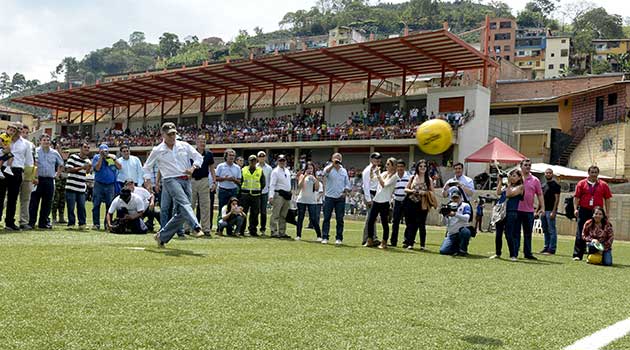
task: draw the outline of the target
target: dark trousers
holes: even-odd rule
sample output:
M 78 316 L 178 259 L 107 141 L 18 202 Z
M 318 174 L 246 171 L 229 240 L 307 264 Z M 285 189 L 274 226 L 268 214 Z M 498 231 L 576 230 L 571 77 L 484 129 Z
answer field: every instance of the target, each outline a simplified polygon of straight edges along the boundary
M 39 177 L 36 190 L 31 193 L 29 208 L 29 225 L 34 228 L 38 215 L 38 210 L 40 206 L 40 199 L 41 201 L 41 206 L 38 224 L 39 228 L 45 228 L 48 223 L 48 219 L 51 209 L 55 188 L 54 179 L 52 178 Z
M 268 193 L 262 193 L 260 197 L 260 220 L 261 232 L 263 232 L 266 230 L 267 216 Z
M 399 226 L 404 213 L 405 207 L 405 201 L 394 200 L 393 214 L 392 223 L 392 232 L 390 242 L 392 246 L 396 246 L 398 241 L 399 230 Z
M 577 229 L 575 242 L 574 247 L 573 257 L 578 257 L 576 258 L 582 259 L 585 253 L 586 249 L 586 242 L 582 238 L 582 233 L 584 225 L 586 221 L 592 218 L 593 214 L 593 210 L 584 208 L 579 208 L 578 211 Z
M 7 200 L 5 222 L 6 226 L 11 226 L 15 225 L 15 217 L 17 202 L 22 181 L 23 173 L 23 168 L 11 168 L 14 175 L 10 175 L 6 174 L 4 180 L 0 180 L 0 221 L 4 205 L 5 195 Z
M 314 229 L 318 238 L 321 237 L 321 232 L 319 222 L 319 213 L 317 212 L 319 208 L 317 204 L 311 204 L 297 203 L 298 211 L 298 215 L 296 227 L 296 232 L 298 237 L 301 237 L 302 229 L 306 211 L 308 210 L 309 214 L 309 219 L 310 223 Z
M 406 224 L 404 245 L 413 246 L 415 242 L 416 231 L 420 233 L 420 243 L 421 247 L 426 247 L 426 222 L 428 214 L 428 210 L 422 210 L 420 202 L 414 202 L 408 199 L 405 199 L 406 205 L 405 216 Z
M 255 196 L 247 193 L 242 193 L 241 198 L 241 205 L 245 214 L 247 215 L 249 223 L 248 229 L 250 235 L 257 235 L 257 230 L 258 222 L 260 207 L 260 195 Z M 241 227 L 240 233 L 243 234 L 245 230 L 245 226 L 244 223 Z
M 154 229 L 154 221 L 156 221 L 160 222 L 160 212 L 155 210 L 155 206 L 153 209 L 148 208 L 144 211 L 143 215 L 143 219 L 146 219 L 145 223 L 148 229 L 148 230 L 153 231 Z
M 228 189 L 218 188 L 218 209 L 220 214 L 221 209 L 226 205 L 231 197 L 236 197 L 238 192 L 238 188 L 230 189 Z
M 338 197 L 340 198 L 325 197 L 323 210 L 324 216 L 322 230 L 323 239 L 329 240 L 330 223 L 332 216 L 333 209 L 335 211 L 336 225 L 336 239 L 342 241 L 343 239 L 344 220 L 345 208 L 345 196 Z
M 377 216 L 380 216 L 383 233 L 382 241 L 385 245 L 389 238 L 389 202 L 381 203 L 377 202 L 373 202 L 373 204 L 369 214 L 367 222 L 368 236 L 369 239 L 374 239 L 375 235 L 375 231 L 376 223 Z
M 495 224 L 495 253 L 497 256 L 501 256 L 502 252 L 502 247 L 503 237 L 504 233 L 509 246 L 511 243 L 511 238 L 506 230 L 506 221 L 505 219 L 501 221 L 500 221 Z
M 146 234 L 148 230 L 147 227 L 140 217 L 133 220 L 122 220 L 123 217 L 128 214 L 127 209 L 123 208 L 116 211 L 116 214 L 118 225 L 117 229 L 113 229 L 111 233 L 124 234 Z
M 533 256 L 532 251 L 532 237 L 534 218 L 534 212 L 526 212 L 518 211 L 518 223 L 519 228 L 522 228 L 523 234 L 523 252 L 525 257 Z M 515 243 L 517 248 L 517 253 L 520 246 L 520 233 L 518 239 Z
M 517 257 L 519 248 L 518 246 L 520 243 L 520 229 L 517 211 L 507 211 L 505 221 L 504 219 L 505 225 L 506 233 L 508 249 L 509 249 L 510 257 Z

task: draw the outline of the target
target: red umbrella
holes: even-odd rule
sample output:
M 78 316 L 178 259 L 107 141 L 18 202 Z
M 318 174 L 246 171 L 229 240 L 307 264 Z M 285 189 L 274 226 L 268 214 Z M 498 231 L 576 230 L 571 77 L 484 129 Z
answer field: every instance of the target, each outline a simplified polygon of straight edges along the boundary
M 518 163 L 527 157 L 523 155 L 496 137 L 487 144 L 472 154 L 465 158 L 465 162 L 475 162 L 486 163 L 490 162 L 513 163 Z

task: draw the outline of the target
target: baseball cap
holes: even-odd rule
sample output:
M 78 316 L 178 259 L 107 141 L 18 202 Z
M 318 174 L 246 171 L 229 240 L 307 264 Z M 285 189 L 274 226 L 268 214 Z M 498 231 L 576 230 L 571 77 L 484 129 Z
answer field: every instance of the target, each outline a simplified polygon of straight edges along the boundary
M 100 145 L 99 148 L 100 151 L 109 151 L 109 149 L 108 145 L 103 143 L 103 144 Z
M 381 159 L 382 157 L 382 155 L 378 152 L 373 152 L 370 156 L 371 159 Z
M 278 161 L 282 160 L 286 160 L 286 159 L 285 155 L 281 154 L 282 155 L 279 155 L 277 159 Z
M 256 160 L 257 158 L 257 156 L 253 154 L 249 156 L 248 159 L 249 161 Z
M 134 183 L 135 185 L 135 183 L 134 179 L 130 178 L 127 178 L 124 182 L 125 185 L 129 183 Z
M 177 131 L 175 124 L 171 122 L 167 122 L 165 123 L 164 123 L 161 129 L 162 132 L 165 133 L 169 134 L 172 133 L 176 133 Z

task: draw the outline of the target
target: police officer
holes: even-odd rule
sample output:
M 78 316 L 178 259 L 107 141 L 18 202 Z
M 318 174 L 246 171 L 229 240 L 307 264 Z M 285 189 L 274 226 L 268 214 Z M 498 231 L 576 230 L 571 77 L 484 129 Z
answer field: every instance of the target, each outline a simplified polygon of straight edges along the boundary
M 260 210 L 260 199 L 262 191 L 266 183 L 262 168 L 257 167 L 257 159 L 256 155 L 250 155 L 248 159 L 248 167 L 243 167 L 242 172 L 241 203 L 244 213 L 249 217 L 249 234 L 252 236 L 258 236 L 257 232 L 258 218 Z M 240 234 L 244 236 L 245 225 L 242 225 Z M 250 209 L 251 209 L 251 213 L 247 215 Z

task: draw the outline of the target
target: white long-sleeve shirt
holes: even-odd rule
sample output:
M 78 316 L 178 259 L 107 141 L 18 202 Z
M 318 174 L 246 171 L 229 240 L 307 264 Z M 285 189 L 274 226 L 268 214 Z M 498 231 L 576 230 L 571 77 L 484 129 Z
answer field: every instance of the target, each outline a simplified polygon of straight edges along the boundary
M 364 194 L 364 198 L 367 203 L 373 200 L 370 191 L 377 191 L 379 183 L 377 179 L 371 177 L 372 164 L 369 164 L 362 172 L 362 187 Z
M 34 166 L 33 154 L 32 149 L 32 144 L 28 141 L 21 137 L 19 137 L 16 141 L 11 143 L 11 152 L 14 156 L 12 167 L 24 169 L 25 165 L 30 167 Z
M 260 163 L 256 166 L 262 168 L 263 173 L 265 180 L 265 186 L 262 190 L 263 195 L 264 194 L 269 193 L 269 188 L 271 177 L 271 173 L 273 169 L 271 166 L 264 162 L 264 166 L 261 166 Z
M 273 198 L 275 195 L 275 191 L 278 190 L 291 191 L 291 172 L 286 168 L 275 167 L 271 173 L 271 178 L 269 188 L 269 198 Z
M 447 226 L 447 231 L 449 235 L 458 233 L 460 229 L 469 225 L 469 220 L 472 215 L 472 209 L 468 203 L 462 202 L 458 208 L 455 216 L 446 216 L 442 218 L 442 222 Z
M 399 179 L 398 175 L 396 173 L 384 180 L 383 186 L 381 186 L 379 182 L 377 192 L 373 199 L 374 202 L 381 203 L 385 203 L 389 202 L 396 187 L 396 183 Z M 385 178 L 387 176 L 387 172 L 381 173 L 381 178 Z
M 185 171 L 190 168 L 190 161 L 192 158 L 194 166 L 200 167 L 203 162 L 203 158 L 199 152 L 192 146 L 186 142 L 176 141 L 172 149 L 171 149 L 163 142 L 153 148 L 143 168 L 145 180 L 150 179 L 154 164 L 157 164 L 162 179 L 177 177 L 186 175 Z

